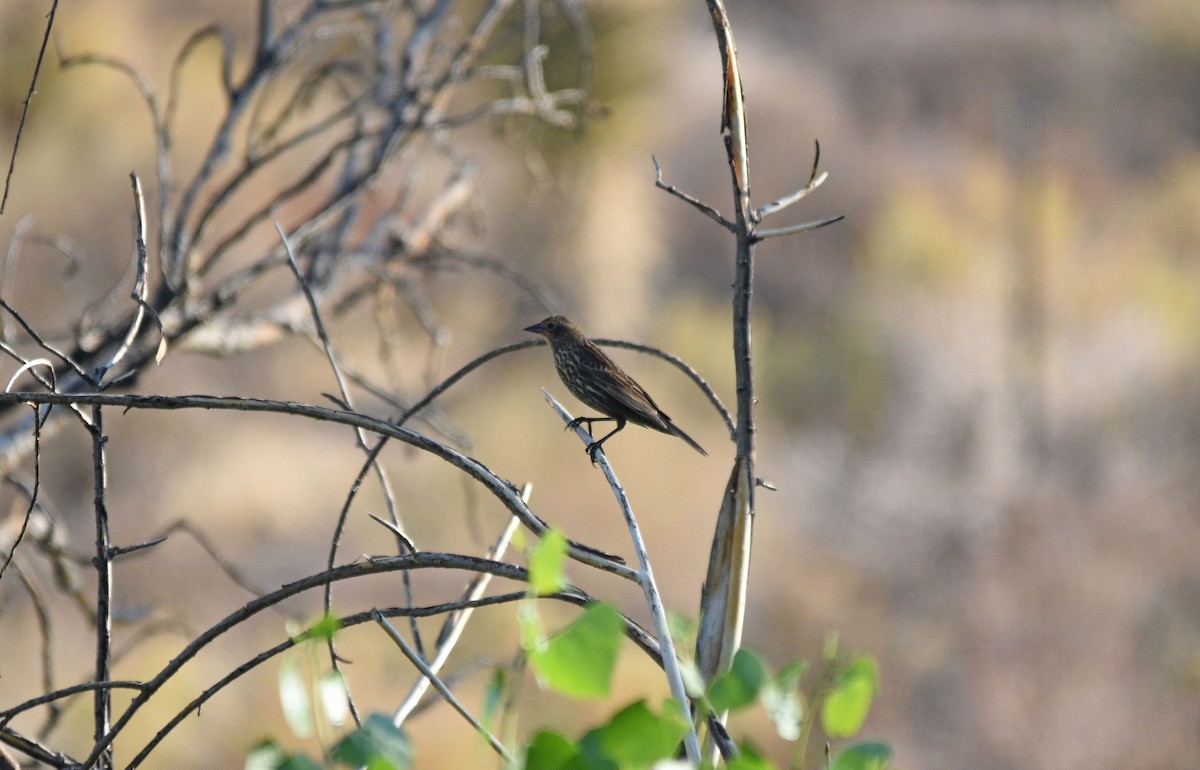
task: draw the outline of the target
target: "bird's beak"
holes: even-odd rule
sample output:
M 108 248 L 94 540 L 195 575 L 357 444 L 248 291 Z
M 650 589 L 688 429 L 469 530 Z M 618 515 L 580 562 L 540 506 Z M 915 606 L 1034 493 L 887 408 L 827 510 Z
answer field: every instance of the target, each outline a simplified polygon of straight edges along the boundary
M 540 335 L 544 335 L 545 331 L 539 322 L 531 326 L 525 328 L 524 331 Z

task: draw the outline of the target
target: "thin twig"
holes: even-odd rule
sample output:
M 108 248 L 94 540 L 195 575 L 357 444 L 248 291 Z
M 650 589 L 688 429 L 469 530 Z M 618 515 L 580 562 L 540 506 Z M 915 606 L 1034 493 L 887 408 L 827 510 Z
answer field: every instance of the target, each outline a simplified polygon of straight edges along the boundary
M 494 735 L 466 709 L 443 681 L 383 616 L 377 609 L 372 614 L 377 622 L 411 662 L 453 708 L 476 729 L 479 734 L 487 741 L 494 751 L 505 760 L 506 765 L 512 766 L 515 760 L 513 756 Z
M 130 763 L 130 769 L 139 766 L 164 738 L 190 714 L 198 711 L 205 703 L 231 683 L 268 660 L 311 638 L 311 631 L 305 631 L 260 653 L 234 669 L 200 694 L 176 713 L 155 735 Z M 428 617 L 482 607 L 493 606 L 527 600 L 529 593 L 522 591 L 496 595 L 472 601 L 459 601 L 419 607 L 402 607 L 380 608 L 337 618 L 338 627 L 344 629 L 374 621 L 374 612 L 387 617 Z M 656 662 L 661 661 L 656 642 L 641 626 L 622 615 L 626 636 Z M 537 596 L 537 600 L 557 600 L 586 608 L 596 600 L 579 590 L 572 588 L 555 594 Z
M 32 214 L 27 214 L 18 221 L 12 232 L 4 260 L 0 267 L 0 297 L 10 296 L 10 289 L 18 257 L 28 233 L 32 229 L 34 218 Z M 9 327 L 2 316 L 0 316 L 0 341 L 9 340 Z
M 316 332 L 336 380 L 341 398 L 347 409 L 351 409 L 353 403 L 330 339 L 325 327 L 317 301 L 297 262 L 291 245 L 278 220 L 275 225 L 288 257 L 288 263 L 308 303 Z M 385 470 L 378 461 L 378 453 L 372 451 L 368 446 L 366 431 L 356 427 L 357 444 L 371 457 L 370 463 L 379 480 L 392 525 L 397 533 L 397 543 L 400 553 L 415 551 L 411 538 L 404 532 L 395 499 L 394 491 Z M 344 506 L 330 548 L 329 566 L 332 566 L 348 506 Z M 331 663 L 340 674 L 340 658 L 337 654 L 333 638 L 328 639 Z M 414 618 L 411 622 L 411 631 L 418 648 L 424 650 L 418 625 Z M 411 582 L 405 572 L 402 576 L 405 594 L 409 604 L 413 604 Z M 360 722 L 352 699 L 350 704 L 356 723 Z M 331 586 L 326 586 L 327 611 L 331 596 Z
M 0 216 L 4 213 L 16 160 L 25 122 L 33 96 L 36 91 L 36 84 L 44 57 L 58 5 L 58 0 L 53 0 L 47 16 L 47 23 L 31 80 L 23 106 L 15 137 L 8 170 L 6 175 L 3 195 L 0 199 Z
M 825 181 L 828 175 L 824 172 L 818 173 L 820 157 L 820 142 L 816 141 L 813 161 L 810 171 L 810 176 L 804 187 L 767 205 L 757 208 L 752 212 L 751 220 L 755 225 L 767 217 L 801 200 L 818 187 Z
M 658 348 L 647 345 L 617 339 L 597 338 L 592 341 L 599 345 L 632 350 L 657 357 L 670 363 L 675 366 L 688 376 L 701 390 L 721 416 L 732 438 L 735 434 L 735 424 L 732 416 L 711 386 L 697 371 L 681 358 Z
M 96 639 L 95 658 L 95 681 L 104 682 L 110 679 L 112 636 L 112 585 L 113 569 L 106 495 L 106 482 L 107 474 L 105 444 L 109 438 L 104 434 L 101 404 L 93 404 L 91 433 L 93 454 L 94 513 L 96 537 L 96 551 L 94 563 L 97 574 L 95 634 Z M 97 689 L 94 694 L 94 738 L 98 743 L 110 730 L 112 694 L 106 689 Z M 106 767 L 111 767 L 113 758 L 112 748 L 109 744 L 93 761 L 98 759 Z
M 600 464 L 626 521 L 639 563 L 639 583 L 643 590 L 654 624 L 662 656 L 662 663 L 673 698 L 677 701 L 688 730 L 684 737 L 685 748 L 689 761 L 698 765 L 701 755 L 699 741 L 692 718 L 692 713 L 665 611 L 653 574 L 643 538 L 627 497 L 601 448 L 597 448 L 592 458 Z M 574 418 L 543 388 L 544 396 L 568 426 Z M 593 441 L 591 435 L 581 425 L 575 424 L 575 432 L 586 445 Z
M 187 520 L 181 519 L 172 524 L 162 531 L 162 537 L 166 538 L 175 532 L 180 532 L 191 537 L 217 566 L 233 583 L 254 596 L 261 596 L 267 592 L 263 589 L 251 583 L 234 564 L 221 555 L 209 537 L 197 529 Z
M 50 609 L 33 577 L 29 575 L 16 564 L 14 570 L 29 596 L 34 608 L 40 642 L 40 657 L 43 692 L 51 692 L 54 688 L 54 660 L 53 649 L 54 635 Z M 57 723 L 62 711 L 57 704 L 52 704 L 43 723 L 39 729 L 39 738 L 44 738 Z M 0 724 L 4 724 L 10 717 L 0 715 Z
M 153 677 L 145 682 L 143 688 L 132 700 L 106 733 L 97 740 L 83 766 L 92 767 L 101 756 L 109 752 L 116 737 L 143 706 L 185 665 L 216 639 L 260 612 L 290 597 L 324 585 L 328 581 L 338 581 L 408 569 L 462 569 L 474 572 L 491 572 L 499 576 L 521 581 L 527 580 L 527 571 L 515 565 L 454 554 L 423 552 L 404 556 L 380 558 L 338 567 L 294 581 L 269 594 L 250 601 L 194 638 Z
M 480 482 L 536 535 L 541 535 L 549 527 L 520 500 L 520 492 L 514 485 L 494 473 L 480 462 L 420 433 L 397 426 L 393 423 L 361 414 L 300 403 L 253 398 L 223 397 L 202 395 L 184 396 L 143 396 L 102 393 L 64 393 L 15 392 L 0 394 L 0 404 L 32 402 L 42 404 L 112 405 L 123 408 L 164 410 L 209 409 L 286 414 L 364 428 L 387 437 L 396 439 L 438 457 Z M 568 552 L 572 559 L 628 579 L 637 581 L 637 572 L 600 550 L 570 543 Z
M 808 222 L 795 225 L 765 230 L 756 230 L 753 236 L 756 241 L 764 240 L 770 238 L 802 233 L 818 229 L 835 223 L 844 219 L 846 215 L 839 215 L 832 217 Z
M 78 761 L 66 754 L 52 750 L 37 741 L 26 736 L 7 726 L 0 726 L 0 742 L 17 750 L 37 761 L 59 768 L 77 768 L 81 766 Z
M 474 609 L 469 607 L 455 613 L 446 619 L 437 641 L 437 649 L 433 659 L 429 661 L 428 668 L 435 674 L 439 672 L 453 650 Z M 419 702 L 432 681 L 423 675 L 412 687 L 405 698 L 392 714 L 392 723 L 399 728 Z M 513 516 L 495 544 L 484 557 L 491 559 L 501 559 L 520 521 Z M 490 583 L 491 575 L 485 573 L 474 577 L 463 593 L 461 601 L 470 602 L 480 599 Z M 522 490 L 522 499 L 527 502 L 531 487 L 528 483 Z
M 107 371 L 121 362 L 133 344 L 140 332 L 147 308 L 147 251 L 145 241 L 145 205 L 140 183 L 136 173 L 131 172 L 130 176 L 133 191 L 136 227 L 135 245 L 136 249 L 136 272 L 131 296 L 137 306 L 134 318 L 121 345 L 106 364 L 102 367 L 102 371 Z
M 107 689 L 125 689 L 140 690 L 144 687 L 142 682 L 131 680 L 114 680 L 116 681 L 85 682 L 51 691 L 8 708 L 0 711 L 0 723 L 6 723 L 16 716 L 26 711 L 79 693 Z
M 78 377 L 90 385 L 95 385 L 94 379 L 84 372 L 82 368 L 69 356 L 42 338 L 32 326 L 10 305 L 4 299 L 0 297 L 0 307 L 12 315 L 37 345 L 70 367 Z
M 663 182 L 661 167 L 656 157 L 652 155 L 652 159 L 656 170 L 655 186 L 673 195 L 690 204 L 722 226 L 731 231 L 735 231 L 735 224 L 721 215 L 715 208 L 680 190 L 673 185 L 669 185 Z
M 29 502 L 21 526 L 3 563 L 0 567 L 0 581 L 14 558 L 17 550 L 26 533 L 34 512 L 38 504 L 41 478 L 41 430 L 44 420 L 37 405 L 31 405 L 34 413 L 32 424 L 33 436 L 33 453 L 34 479 L 32 489 L 29 495 Z M 6 389 L 10 389 L 18 376 L 26 369 L 38 365 L 48 366 L 53 376 L 53 367 L 44 359 L 37 359 L 22 366 L 10 379 Z

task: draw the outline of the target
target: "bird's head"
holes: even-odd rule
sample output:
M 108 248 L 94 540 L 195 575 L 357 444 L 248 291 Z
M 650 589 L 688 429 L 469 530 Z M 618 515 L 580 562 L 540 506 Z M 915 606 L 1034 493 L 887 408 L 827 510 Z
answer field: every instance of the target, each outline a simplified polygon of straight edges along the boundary
M 551 316 L 538 323 L 524 329 L 525 331 L 540 335 L 545 338 L 552 344 L 583 335 L 580 331 L 570 320 L 563 316 Z

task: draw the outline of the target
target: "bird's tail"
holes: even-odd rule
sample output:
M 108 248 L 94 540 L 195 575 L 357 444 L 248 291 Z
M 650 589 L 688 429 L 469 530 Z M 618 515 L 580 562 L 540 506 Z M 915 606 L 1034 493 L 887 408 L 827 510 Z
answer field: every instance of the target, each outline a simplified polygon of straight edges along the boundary
M 707 452 L 693 439 L 676 425 L 668 420 L 667 424 L 672 434 L 682 439 L 703 456 L 708 456 Z

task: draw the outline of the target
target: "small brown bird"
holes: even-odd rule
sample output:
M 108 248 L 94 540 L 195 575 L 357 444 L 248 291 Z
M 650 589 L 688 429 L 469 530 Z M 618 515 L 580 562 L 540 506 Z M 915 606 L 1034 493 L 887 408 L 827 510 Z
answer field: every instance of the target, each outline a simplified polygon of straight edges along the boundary
M 593 422 L 612 421 L 618 423 L 613 431 L 588 445 L 586 450 L 594 465 L 596 451 L 601 448 L 602 443 L 624 428 L 628 422 L 679 437 L 703 455 L 708 456 L 701 446 L 678 427 L 655 403 L 648 393 L 578 329 L 570 320 L 562 316 L 553 316 L 523 330 L 545 337 L 552 348 L 556 369 L 561 379 L 573 395 L 586 405 L 603 413 L 606 417 L 577 417 L 568 425 L 568 429 L 585 422 L 590 435 Z

